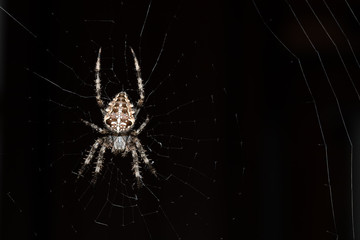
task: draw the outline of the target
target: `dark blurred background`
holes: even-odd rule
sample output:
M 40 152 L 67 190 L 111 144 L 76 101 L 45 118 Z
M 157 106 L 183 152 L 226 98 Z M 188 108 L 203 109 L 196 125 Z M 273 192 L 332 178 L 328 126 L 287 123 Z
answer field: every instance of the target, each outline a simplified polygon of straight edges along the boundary
M 151 236 L 141 222 L 146 218 L 152 239 L 176 239 L 170 222 L 182 239 L 357 239 L 360 232 L 356 227 L 359 220 L 358 128 L 359 106 L 359 65 L 357 58 L 360 28 L 356 18 L 360 5 L 355 1 L 312 1 L 309 6 L 306 2 L 263 1 L 213 1 L 153 1 L 141 39 L 139 35 L 149 5 L 149 1 L 50 1 L 4 1 L 0 5 L 29 30 L 24 28 L 2 10 L 0 15 L 1 23 L 1 139 L 1 239 L 147 239 Z M 170 73 L 172 81 L 166 81 L 150 100 L 149 105 L 156 104 L 156 109 L 146 109 L 139 118 L 144 119 L 147 114 L 154 116 L 196 99 L 202 100 L 165 117 L 165 121 L 197 120 L 199 124 L 195 127 L 174 127 L 160 129 L 167 134 L 213 140 L 205 144 L 184 143 L 183 151 L 169 151 L 175 162 L 190 166 L 194 165 L 194 153 L 200 154 L 197 168 L 211 177 L 213 184 L 194 180 L 189 184 L 207 193 L 211 199 L 205 201 L 183 184 L 169 182 L 159 194 L 160 206 L 167 210 L 167 217 L 151 218 L 141 217 L 135 212 L 137 224 L 123 228 L 116 225 L 116 218 L 112 218 L 110 227 L 105 228 L 93 222 L 99 209 L 83 211 L 84 203 L 78 203 L 79 195 L 73 193 L 76 177 L 70 171 L 75 171 L 97 135 L 79 123 L 80 118 L 89 118 L 100 125 L 101 119 L 94 99 L 80 97 L 62 90 L 40 77 L 36 73 L 82 96 L 93 96 L 93 66 L 99 45 L 104 47 L 104 77 L 110 81 L 104 88 L 110 99 L 120 88 L 133 89 L 131 73 L 125 71 L 124 64 L 132 64 L 131 59 L 124 60 L 125 41 L 136 50 L 141 61 L 143 77 L 147 79 L 161 48 L 164 53 L 146 88 L 150 91 Z M 120 70 L 114 70 L 120 79 L 128 79 L 126 84 L 112 84 L 112 72 L 108 69 L 112 60 Z M 157 167 L 170 174 L 173 172 L 159 163 Z M 173 200 L 182 192 L 187 200 Z M 157 129 L 155 117 L 148 128 Z M 136 91 L 130 91 L 131 97 L 136 100 Z M 187 179 L 186 169 L 179 176 Z M 152 140 L 144 137 L 144 143 L 148 144 Z M 165 33 L 167 37 L 162 48 Z

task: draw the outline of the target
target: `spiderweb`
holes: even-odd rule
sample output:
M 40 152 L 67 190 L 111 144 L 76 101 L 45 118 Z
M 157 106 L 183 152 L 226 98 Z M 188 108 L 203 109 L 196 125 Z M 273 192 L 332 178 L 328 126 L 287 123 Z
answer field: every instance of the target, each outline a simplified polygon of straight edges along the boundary
M 209 21 L 215 24 L 216 2 L 203 9 L 202 3 L 155 1 L 107 2 L 97 3 L 61 1 L 55 2 L 38 1 L 21 3 L 21 8 L 14 2 L 4 3 L 1 8 L 6 28 L 5 81 L 3 121 L 4 142 L 2 156 L 3 175 L 2 195 L 1 234 L 4 238 L 39 239 L 93 239 L 97 238 L 154 239 L 221 239 L 227 237 L 226 220 L 235 222 L 237 213 L 228 213 L 226 199 L 236 200 L 240 195 L 240 184 L 244 171 L 241 153 L 239 119 L 236 109 L 226 109 L 227 103 L 236 99 L 223 81 L 222 45 L 219 25 L 216 34 L 212 33 L 213 27 L 208 26 Z M 131 156 L 121 157 L 106 153 L 104 168 L 95 187 L 90 184 L 93 167 L 89 168 L 84 177 L 78 178 L 77 173 L 92 144 L 99 135 L 83 124 L 81 118 L 102 126 L 102 116 L 96 104 L 94 90 L 94 67 L 99 47 L 102 47 L 101 72 L 103 98 L 107 103 L 118 91 L 126 91 L 134 103 L 138 97 L 136 78 L 129 46 L 134 49 L 139 59 L 145 86 L 146 102 L 137 119 L 137 125 L 150 116 L 150 122 L 139 138 L 145 147 L 158 173 L 158 179 L 142 168 L 144 186 L 140 189 L 135 188 L 131 165 Z M 231 175 L 226 180 L 227 168 L 237 167 L 238 182 L 234 183 Z M 203 11 L 205 20 L 198 16 L 198 11 Z M 229 165 L 227 160 L 235 157 L 233 163 Z
M 264 89 L 261 95 L 262 100 L 260 106 L 264 108 L 261 136 L 262 148 L 259 164 L 260 188 L 259 194 L 262 198 L 258 206 L 261 212 L 260 223 L 260 239 L 295 239 L 358 239 L 357 188 L 358 190 L 357 153 L 358 146 L 357 133 L 357 125 L 359 101 L 358 84 L 359 65 L 357 57 L 357 41 L 359 30 L 357 15 L 359 4 L 354 1 L 327 1 L 281 1 L 269 3 L 262 1 L 253 1 L 247 6 L 257 12 L 252 18 L 255 23 L 252 29 L 262 29 L 253 32 L 251 42 L 255 38 L 262 52 L 256 56 L 262 56 L 255 62 L 261 65 L 261 74 L 255 75 Z
M 206 1 L 186 2 L 146 1 L 89 3 L 85 2 L 23 2 L 18 7 L 14 1 L 1 4 L 1 22 L 6 30 L 2 69 L 5 69 L 2 93 L 2 163 L 1 234 L 3 238 L 83 239 L 87 238 L 170 239 L 358 239 L 358 142 L 357 125 L 359 101 L 358 85 L 359 65 L 358 59 L 359 5 L 356 1 L 255 1 Z M 79 181 L 76 174 L 89 148 L 98 135 L 81 123 L 82 118 L 101 125 L 101 116 L 94 100 L 93 71 L 97 49 L 104 47 L 102 76 L 104 100 L 109 100 L 120 90 L 126 90 L 133 101 L 137 99 L 136 83 L 128 47 L 133 47 L 139 57 L 149 99 L 139 118 L 140 123 L 149 115 L 152 121 L 140 138 L 160 174 L 158 180 L 143 170 L 145 185 L 140 191 L 134 189 L 129 157 L 122 159 L 107 153 L 105 168 L 95 188 L 90 185 L 91 169 Z

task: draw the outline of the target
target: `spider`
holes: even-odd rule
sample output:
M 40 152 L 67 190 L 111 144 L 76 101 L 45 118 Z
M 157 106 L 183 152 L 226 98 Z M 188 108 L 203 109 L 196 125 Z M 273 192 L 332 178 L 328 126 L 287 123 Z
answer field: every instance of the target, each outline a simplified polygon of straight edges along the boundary
M 156 171 L 152 166 L 144 148 L 137 136 L 142 132 L 149 121 L 149 117 L 142 123 L 138 129 L 134 129 L 136 118 L 144 102 L 144 90 L 139 63 L 132 48 L 130 47 L 134 62 L 138 86 L 139 98 L 135 107 L 131 102 L 126 92 L 124 91 L 119 92 L 108 104 L 105 109 L 105 105 L 101 97 L 100 61 L 101 55 L 101 48 L 99 49 L 95 68 L 95 87 L 97 104 L 100 108 L 103 116 L 103 121 L 106 128 L 101 128 L 95 124 L 82 119 L 84 123 L 105 136 L 98 138 L 92 146 L 82 166 L 79 170 L 78 175 L 80 177 L 93 159 L 96 152 L 99 147 L 101 148 L 98 152 L 95 169 L 92 180 L 91 179 L 92 184 L 96 183 L 97 178 L 103 168 L 104 156 L 106 149 L 111 149 L 111 152 L 116 155 L 121 153 L 124 158 L 130 151 L 132 155 L 132 170 L 137 182 L 138 187 L 141 187 L 142 183 L 142 178 L 139 163 L 139 155 L 142 160 L 151 173 L 156 176 Z

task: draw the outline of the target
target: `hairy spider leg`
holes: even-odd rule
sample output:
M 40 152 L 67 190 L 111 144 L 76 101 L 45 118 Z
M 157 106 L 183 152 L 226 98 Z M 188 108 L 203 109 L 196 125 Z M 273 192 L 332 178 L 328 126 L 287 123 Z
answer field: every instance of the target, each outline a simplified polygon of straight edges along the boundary
M 95 80 L 96 94 L 96 98 L 98 105 L 101 108 L 99 109 L 103 109 L 104 105 L 104 104 L 101 98 L 101 86 L 100 71 L 101 67 L 100 64 L 101 52 L 101 48 L 99 48 L 98 55 L 95 68 Z
M 139 140 L 138 138 L 134 138 L 135 143 L 138 151 L 140 154 L 141 159 L 143 160 L 146 166 L 149 170 L 154 176 L 157 176 L 156 171 L 151 164 L 149 159 L 148 158 L 146 154 L 146 152 Z
M 78 179 L 81 176 L 91 161 L 94 156 L 95 153 L 100 144 L 104 143 L 103 142 L 103 138 L 98 138 L 92 146 L 89 152 L 89 153 L 85 159 L 85 161 L 82 166 L 79 170 L 78 175 Z
M 132 153 L 133 162 L 132 165 L 132 169 L 136 178 L 138 188 L 139 187 L 141 187 L 142 183 L 142 179 L 141 181 L 142 176 L 141 176 L 139 163 L 138 159 L 138 155 L 136 151 L 136 148 L 132 147 L 131 151 Z
M 136 131 L 135 134 L 138 135 L 141 133 L 149 121 L 149 117 L 147 116 L 146 120 L 144 121 Z
M 144 91 L 143 82 L 141 76 L 141 70 L 139 64 L 139 63 L 135 54 L 135 53 L 131 47 L 130 48 L 133 56 L 137 79 L 139 92 L 140 97 L 137 103 L 137 107 L 139 108 L 143 105 L 144 101 Z
M 106 150 L 106 144 L 102 145 L 101 149 L 100 149 L 96 164 L 95 170 L 93 176 L 91 183 L 94 184 L 95 184 L 100 173 L 102 169 L 104 160 L 104 154 Z
M 80 120 L 86 125 L 89 126 L 98 132 L 102 134 L 107 134 L 108 132 L 108 130 L 101 128 L 95 124 L 94 124 L 83 119 Z

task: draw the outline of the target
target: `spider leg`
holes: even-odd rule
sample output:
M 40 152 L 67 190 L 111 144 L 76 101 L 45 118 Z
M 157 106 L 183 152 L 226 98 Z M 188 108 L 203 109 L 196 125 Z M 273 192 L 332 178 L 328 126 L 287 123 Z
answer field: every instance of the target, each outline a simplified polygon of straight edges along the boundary
M 137 103 L 138 108 L 139 108 L 143 105 L 144 101 L 144 90 L 143 81 L 141 77 L 141 70 L 139 64 L 139 63 L 135 54 L 135 53 L 131 47 L 130 48 L 130 49 L 134 59 L 134 62 L 136 73 L 138 84 L 139 93 L 140 97 Z
M 107 134 L 108 132 L 107 130 L 99 127 L 95 124 L 91 123 L 90 122 L 83 119 L 81 119 L 82 122 L 88 126 L 92 127 L 93 129 L 102 134 Z
M 149 121 L 149 118 L 148 115 L 146 119 L 135 132 L 136 135 L 139 135 L 143 130 Z
M 102 169 L 104 160 L 104 154 L 106 150 L 106 146 L 104 143 L 100 149 L 96 164 L 96 165 L 92 180 L 91 181 L 92 184 L 95 184 L 97 180 L 97 178 Z
M 136 145 L 137 149 L 140 154 L 141 159 L 143 160 L 146 166 L 154 176 L 157 176 L 156 171 L 152 165 L 151 165 L 150 161 L 147 156 L 145 150 L 140 142 L 141 141 L 137 138 L 135 137 L 133 138 Z
M 136 176 L 137 186 L 140 188 L 142 184 L 142 177 L 140 172 L 140 168 L 138 159 L 138 155 L 135 148 L 134 148 L 132 149 L 131 149 L 133 161 L 132 165 L 132 169 L 134 172 L 135 178 Z
M 96 98 L 98 105 L 101 109 L 104 107 L 104 104 L 101 98 L 101 87 L 100 70 L 100 64 L 101 48 L 100 48 L 98 52 L 98 55 L 95 68 L 95 75 L 96 79 L 95 80 L 96 94 Z
M 95 153 L 100 144 L 104 143 L 102 138 L 98 138 L 92 146 L 89 152 L 89 153 L 85 159 L 85 161 L 82 166 L 79 170 L 78 175 L 78 179 L 81 176 L 89 164 L 91 160 L 92 159 L 93 159 Z
M 131 150 L 129 147 L 125 147 L 125 149 L 122 153 L 122 155 L 121 153 L 122 157 L 126 157 L 127 154 L 131 151 L 132 151 L 132 147 Z M 129 135 L 127 138 L 126 136 L 125 142 L 129 142 L 128 141 L 130 137 Z

